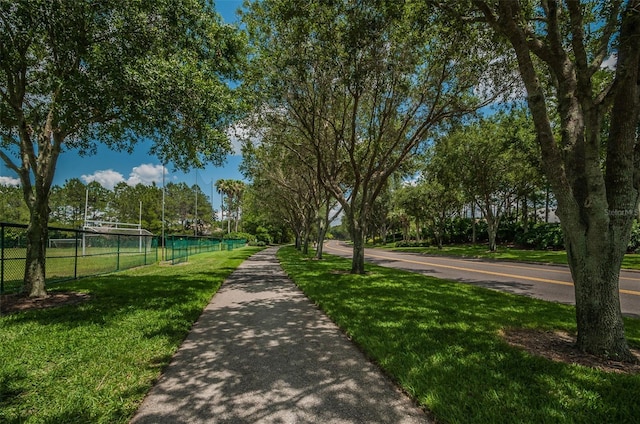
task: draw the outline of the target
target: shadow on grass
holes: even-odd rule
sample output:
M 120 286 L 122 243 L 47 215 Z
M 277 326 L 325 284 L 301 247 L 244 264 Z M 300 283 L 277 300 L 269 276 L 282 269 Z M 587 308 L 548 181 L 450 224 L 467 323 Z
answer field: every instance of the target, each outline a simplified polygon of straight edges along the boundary
M 28 378 L 25 372 L 21 370 L 13 370 L 9 372 L 0 374 L 0 422 L 5 422 L 4 415 L 2 411 L 6 408 L 13 406 L 19 403 L 20 397 L 27 391 L 26 386 L 28 383 Z
M 154 266 L 68 282 L 56 286 L 56 290 L 80 291 L 90 293 L 92 299 L 81 304 L 16 313 L 0 318 L 4 341 L 0 346 L 0 390 L 0 422 L 24 422 L 30 420 L 41 422 L 126 422 L 161 371 L 169 362 L 173 354 L 222 282 L 242 260 L 258 249 L 194 256 L 191 263 L 174 267 Z
M 309 297 L 319 304 L 357 344 L 423 405 L 444 422 L 487 423 L 537 422 L 632 423 L 640 416 L 640 405 L 635 398 L 640 388 L 640 375 L 608 374 L 592 369 L 558 363 L 532 356 L 505 343 L 499 336 L 499 330 L 510 327 L 536 328 L 545 330 L 560 329 L 575 333 L 575 316 L 573 307 L 503 293 L 371 265 L 367 276 L 343 274 L 335 270 L 349 270 L 349 261 L 329 257 L 324 262 L 301 261 L 296 253 L 284 250 L 281 255 L 284 267 Z M 626 320 L 629 339 L 637 343 L 640 330 L 637 320 Z
M 243 270 L 232 278 L 216 298 L 214 306 L 202 315 L 164 375 L 161 384 L 156 385 L 132 422 L 136 424 L 166 422 L 386 422 L 424 422 L 424 415 L 394 390 L 387 380 L 380 377 L 375 370 L 322 313 L 285 277 L 277 263 L 272 258 L 267 262 Z

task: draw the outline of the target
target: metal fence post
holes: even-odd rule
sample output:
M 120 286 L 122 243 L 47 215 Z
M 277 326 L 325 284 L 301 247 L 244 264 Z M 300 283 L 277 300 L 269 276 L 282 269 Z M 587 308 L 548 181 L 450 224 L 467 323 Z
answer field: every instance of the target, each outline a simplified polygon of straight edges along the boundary
M 170 236 L 170 240 L 171 254 L 171 263 L 174 264 L 174 236 Z
M 120 267 L 120 235 L 117 235 L 117 242 L 116 267 L 116 271 L 119 271 Z
M 4 279 L 5 257 L 5 227 L 4 223 L 0 223 L 0 294 L 4 294 Z
M 74 265 L 74 279 L 77 279 L 78 259 L 78 251 L 79 233 L 76 229 L 75 234 L 75 246 Z

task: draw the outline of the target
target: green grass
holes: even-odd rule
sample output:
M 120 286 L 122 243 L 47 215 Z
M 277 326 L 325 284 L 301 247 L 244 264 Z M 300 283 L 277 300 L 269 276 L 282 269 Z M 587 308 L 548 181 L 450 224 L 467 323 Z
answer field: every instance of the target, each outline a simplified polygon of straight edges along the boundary
M 89 248 L 84 256 L 80 249 L 76 258 L 76 249 L 64 248 L 47 249 L 46 269 L 47 282 L 50 286 L 69 279 L 98 275 L 150 264 L 159 260 L 158 253 L 156 249 L 139 252 L 137 248 L 123 248 L 118 250 L 111 248 Z M 5 293 L 16 293 L 21 286 L 24 274 L 26 249 L 4 249 L 3 274 Z
M 177 266 L 151 266 L 103 276 L 78 280 L 57 285 L 56 290 L 71 290 L 91 293 L 91 301 L 78 305 L 17 313 L 0 317 L 0 423 L 126 423 L 188 332 L 222 282 L 243 260 L 260 248 L 243 248 L 237 250 L 207 253 L 190 257 L 189 263 Z
M 438 255 L 462 257 L 518 261 L 547 263 L 548 264 L 567 264 L 566 252 L 563 250 L 559 251 L 518 249 L 504 246 L 498 246 L 497 251 L 491 252 L 486 245 L 448 245 L 439 250 L 437 247 L 392 247 L 393 245 L 384 246 L 391 250 L 398 251 L 420 253 L 428 255 Z M 626 254 L 623 262 L 622 267 L 626 269 L 636 269 L 640 270 L 640 254 Z
M 316 302 L 354 341 L 422 406 L 433 412 L 440 423 L 631 423 L 640 418 L 640 375 L 609 374 L 578 365 L 567 365 L 533 356 L 504 342 L 499 335 L 500 330 L 506 328 L 561 329 L 575 334 L 575 317 L 573 307 L 493 291 L 473 286 L 371 265 L 367 266 L 368 273 L 364 276 L 348 274 L 351 261 L 330 256 L 324 261 L 305 260 L 295 249 L 280 249 L 279 257 L 286 271 L 312 300 Z M 628 319 L 625 324 L 631 345 L 640 346 L 640 321 Z

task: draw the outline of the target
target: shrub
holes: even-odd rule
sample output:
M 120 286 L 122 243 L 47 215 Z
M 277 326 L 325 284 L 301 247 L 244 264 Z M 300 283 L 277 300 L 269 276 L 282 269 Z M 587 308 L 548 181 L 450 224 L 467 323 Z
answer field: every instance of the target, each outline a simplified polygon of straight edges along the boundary
M 559 250 L 564 249 L 564 238 L 560 224 L 554 223 L 541 223 L 533 226 L 526 232 L 516 234 L 515 243 L 526 248 L 534 248 L 540 250 Z
M 637 253 L 640 248 L 640 225 L 636 219 L 632 226 L 631 235 L 628 246 L 627 251 L 630 253 Z
M 262 246 L 267 245 L 272 243 L 272 238 L 268 231 L 265 227 L 259 226 L 256 228 L 255 237 L 257 242 L 263 242 Z
M 395 247 L 428 247 L 432 244 L 428 241 L 399 241 L 395 242 Z
M 512 216 L 505 216 L 500 222 L 497 232 L 497 238 L 498 242 L 503 243 L 509 243 L 514 242 L 517 237 L 523 233 L 523 227 L 521 222 L 516 220 L 516 218 Z
M 256 237 L 253 235 L 248 233 L 240 232 L 230 232 L 232 233 L 225 234 L 223 237 L 224 240 L 239 240 L 243 239 L 248 241 L 246 242 L 249 242 L 256 241 Z

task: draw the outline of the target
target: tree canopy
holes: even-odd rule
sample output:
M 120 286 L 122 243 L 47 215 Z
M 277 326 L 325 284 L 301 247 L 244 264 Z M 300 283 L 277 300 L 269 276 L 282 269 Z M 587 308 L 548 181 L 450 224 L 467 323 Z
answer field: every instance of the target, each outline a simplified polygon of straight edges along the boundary
M 628 350 L 620 308 L 618 277 L 622 259 L 627 247 L 640 196 L 640 143 L 638 127 L 640 116 L 640 0 L 557 1 L 473 0 L 469 3 L 453 3 L 450 8 L 462 20 L 491 28 L 508 43 L 517 58 L 519 74 L 526 89 L 528 102 L 541 150 L 543 167 L 556 198 L 571 270 L 575 282 L 579 347 L 591 353 L 625 359 L 634 359 Z M 558 117 L 558 131 L 554 127 L 554 116 Z M 605 66 L 605 61 L 615 62 L 614 66 Z
M 256 51 L 249 74 L 258 94 L 260 127 L 289 126 L 296 135 L 280 141 L 311 169 L 318 180 L 342 206 L 354 243 L 353 273 L 364 272 L 363 236 L 373 211 L 373 206 L 391 174 L 403 166 L 409 156 L 419 151 L 432 132 L 443 120 L 475 111 L 487 99 L 474 95 L 488 69 L 505 66 L 500 58 L 487 65 L 484 58 L 490 50 L 486 35 L 480 29 L 471 34 L 452 30 L 440 17 L 435 8 L 427 9 L 423 2 L 381 0 L 369 2 L 351 1 L 333 2 L 311 1 L 304 8 L 295 0 L 271 0 L 252 3 L 245 18 L 250 35 L 250 40 Z
M 95 152 L 98 142 L 115 149 L 130 151 L 143 137 L 154 141 L 151 153 L 181 169 L 199 166 L 206 162 L 220 163 L 231 149 L 226 130 L 241 109 L 241 103 L 228 82 L 239 75 L 239 68 L 245 57 L 244 38 L 237 29 L 223 24 L 210 3 L 202 0 L 161 0 L 150 2 L 67 0 L 0 0 L 0 158 L 19 176 L 24 197 L 30 212 L 25 290 L 33 296 L 44 295 L 44 259 L 49 195 L 59 153 L 73 148 L 87 154 Z

